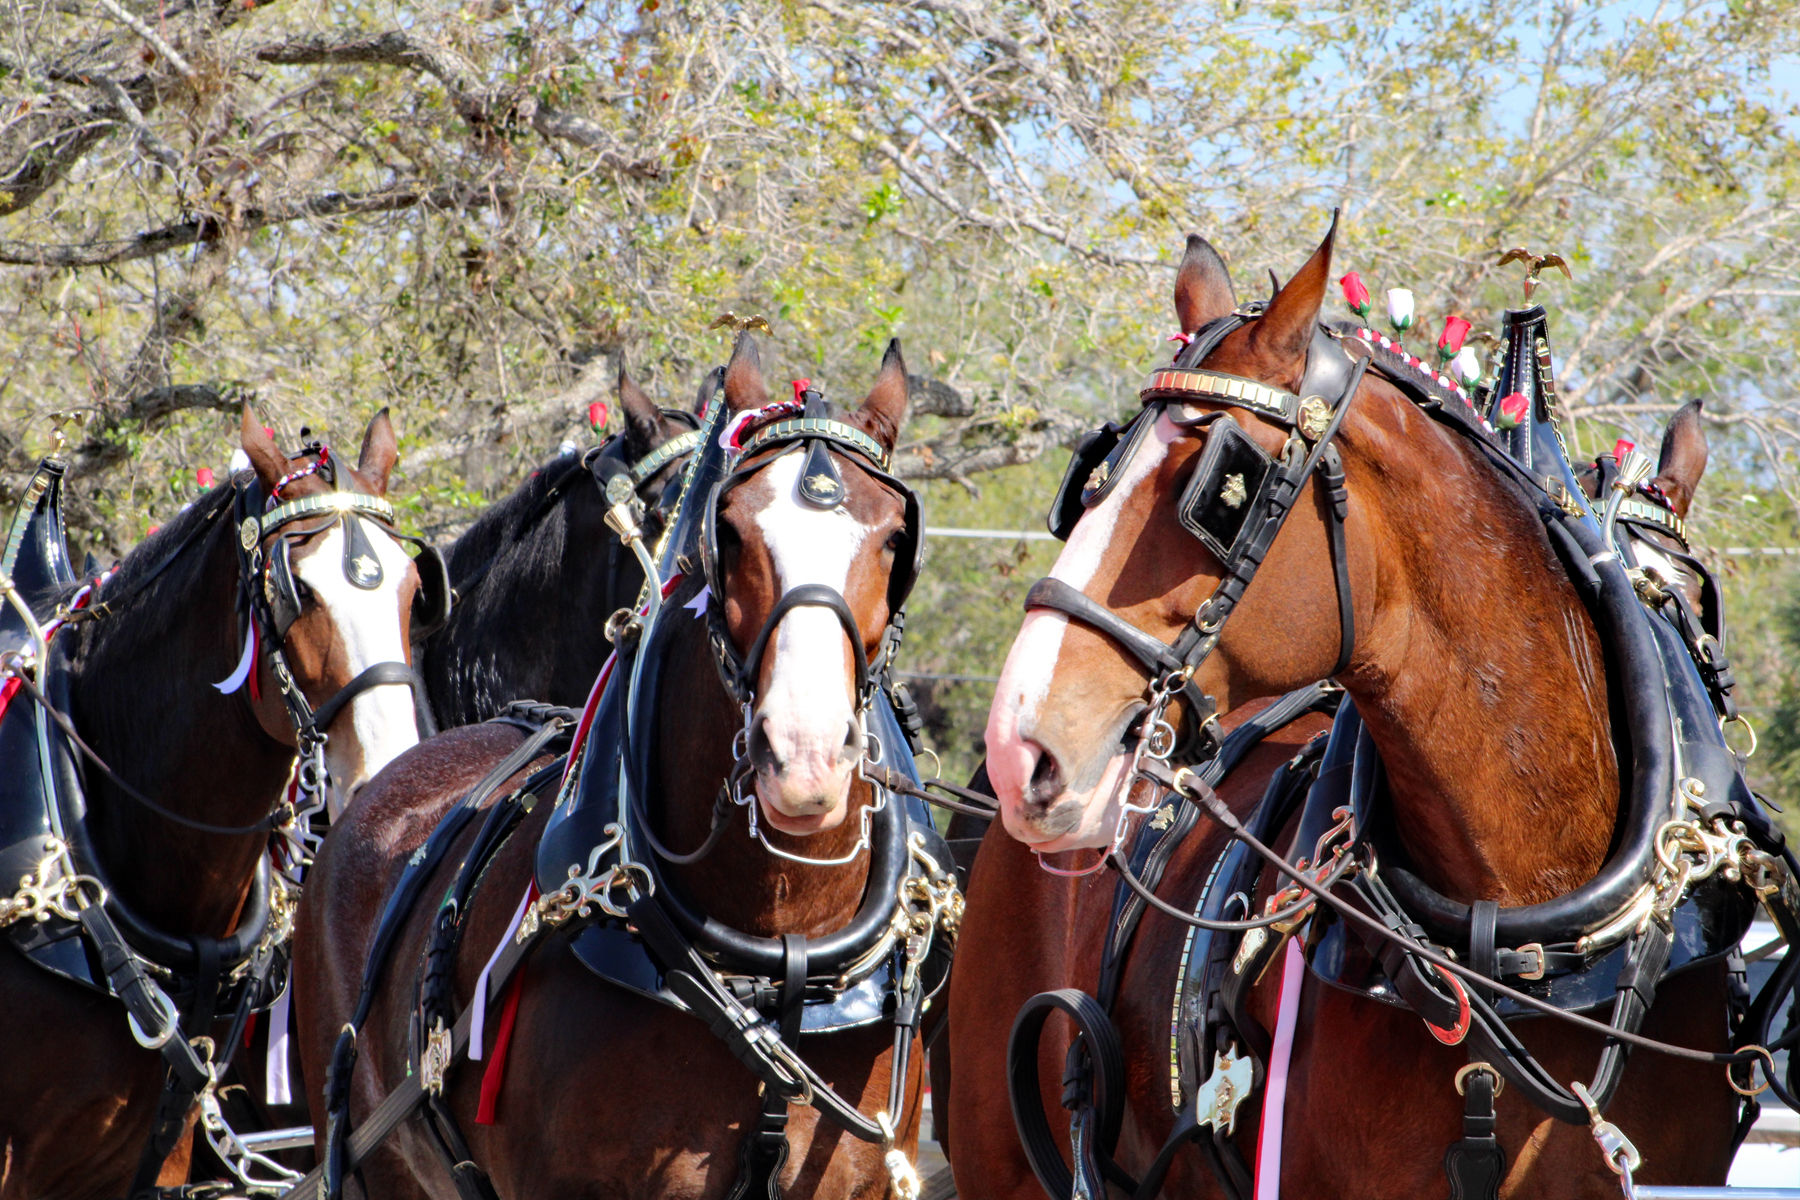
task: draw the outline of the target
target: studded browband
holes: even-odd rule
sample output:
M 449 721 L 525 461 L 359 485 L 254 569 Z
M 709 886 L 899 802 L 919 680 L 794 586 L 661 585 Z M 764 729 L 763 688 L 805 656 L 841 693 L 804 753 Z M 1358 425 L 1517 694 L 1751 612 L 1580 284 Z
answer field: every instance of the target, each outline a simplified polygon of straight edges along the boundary
M 822 417 L 799 417 L 779 420 L 755 429 L 745 440 L 742 449 L 742 457 L 747 458 L 762 449 L 782 442 L 804 438 L 823 437 L 862 454 L 884 472 L 889 471 L 889 454 L 879 441 L 861 429 L 844 422 Z
M 366 494 L 346 491 L 335 491 L 324 494 L 305 497 L 281 504 L 258 517 L 254 514 L 244 518 L 238 533 L 245 549 L 250 550 L 271 532 L 285 525 L 319 513 L 338 514 L 352 512 L 373 517 L 389 525 L 394 524 L 395 510 L 391 503 L 382 498 Z
M 1661 505 L 1635 497 L 1626 497 L 1620 503 L 1619 518 L 1624 521 L 1654 527 L 1677 539 L 1684 546 L 1688 545 L 1685 522 L 1679 515 Z
M 699 446 L 705 435 L 700 429 L 693 429 L 671 438 L 652 450 L 630 468 L 630 477 L 634 488 L 640 486 L 674 459 L 689 453 Z
M 1317 441 L 1330 425 L 1333 414 L 1332 406 L 1321 396 L 1300 397 L 1294 393 L 1239 376 L 1187 367 L 1168 367 L 1154 371 L 1139 392 L 1140 401 L 1201 400 L 1242 408 L 1272 418 L 1298 430 L 1309 441 Z

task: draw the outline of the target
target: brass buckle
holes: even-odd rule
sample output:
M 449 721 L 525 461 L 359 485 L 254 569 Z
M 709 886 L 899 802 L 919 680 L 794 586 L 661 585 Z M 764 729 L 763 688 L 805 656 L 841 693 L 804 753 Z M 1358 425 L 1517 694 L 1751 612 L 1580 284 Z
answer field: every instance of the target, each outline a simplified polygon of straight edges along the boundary
M 1536 955 L 1537 967 L 1532 971 L 1516 973 L 1516 977 L 1523 980 L 1541 980 L 1545 975 L 1547 967 L 1547 956 L 1542 943 L 1532 942 L 1517 947 L 1515 952 L 1521 954 L 1530 953 Z

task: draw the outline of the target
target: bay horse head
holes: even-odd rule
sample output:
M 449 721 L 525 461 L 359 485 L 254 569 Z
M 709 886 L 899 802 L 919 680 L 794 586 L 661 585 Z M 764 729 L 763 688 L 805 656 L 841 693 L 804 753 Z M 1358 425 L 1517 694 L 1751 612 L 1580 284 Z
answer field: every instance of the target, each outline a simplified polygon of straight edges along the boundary
M 255 664 L 259 679 L 252 705 L 265 733 L 286 745 L 296 743 L 297 710 L 283 693 L 298 691 L 325 741 L 324 758 L 330 779 L 329 806 L 334 817 L 362 784 L 419 739 L 410 649 L 413 626 L 441 622 L 447 595 L 434 552 L 426 551 L 427 581 L 392 527 L 392 509 L 385 500 L 397 452 L 395 433 L 385 408 L 368 423 L 354 467 L 317 442 L 290 458 L 245 408 L 241 442 L 266 503 L 257 528 L 244 530 L 245 551 L 254 547 L 252 588 L 260 590 L 261 635 L 276 643 Z
M 753 770 L 757 803 L 769 824 L 789 835 L 809 835 L 838 827 L 846 815 L 851 782 L 866 749 L 865 711 L 871 698 L 870 663 L 883 655 L 890 625 L 915 574 L 919 534 L 916 498 L 886 471 L 909 398 L 899 341 L 890 342 L 873 387 L 855 411 L 835 414 L 808 380 L 795 381 L 795 399 L 771 405 L 754 340 L 745 333 L 739 339 L 724 379 L 724 402 L 737 421 L 729 428 L 745 455 L 716 493 L 711 534 L 703 536 L 713 600 L 722 622 L 721 672 L 746 716 L 745 751 Z
M 1555 712 L 1555 679 L 1592 679 L 1598 647 L 1533 509 L 1508 477 L 1475 461 L 1498 443 L 1461 389 L 1374 334 L 1321 325 L 1335 226 L 1305 265 L 1267 301 L 1240 304 L 1221 256 L 1201 238 L 1191 237 L 1173 289 L 1182 349 L 1141 390 L 1142 409 L 1125 429 L 1104 431 L 1078 454 L 1051 519 L 1069 541 L 1049 577 L 1032 589 L 1025 621 L 1002 673 L 987 731 L 990 770 L 1010 833 L 1042 851 L 1107 846 L 1121 828 L 1142 755 L 1203 759 L 1216 744 L 1217 712 L 1326 677 L 1345 683 L 1377 724 L 1398 691 L 1430 685 L 1424 661 L 1405 661 L 1404 647 L 1443 663 L 1466 657 L 1472 673 L 1532 670 L 1511 683 L 1535 710 Z M 1561 734 L 1586 740 L 1607 721 L 1604 698 L 1587 686 L 1581 706 L 1563 705 Z M 1569 632 L 1523 656 L 1500 629 L 1533 623 Z M 1685 503 L 1701 464 L 1688 445 L 1676 450 L 1668 478 Z M 1582 788 L 1597 804 L 1612 794 L 1613 759 L 1602 752 Z M 1479 687 L 1458 687 L 1458 702 L 1481 703 Z

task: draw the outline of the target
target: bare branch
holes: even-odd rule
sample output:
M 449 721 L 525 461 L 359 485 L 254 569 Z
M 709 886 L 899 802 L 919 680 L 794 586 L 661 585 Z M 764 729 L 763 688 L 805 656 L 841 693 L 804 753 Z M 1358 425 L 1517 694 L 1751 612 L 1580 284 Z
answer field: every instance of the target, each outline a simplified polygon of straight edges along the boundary
M 227 221 L 216 218 L 196 219 L 141 233 L 128 239 L 45 246 L 0 240 L 0 264 L 55 267 L 84 267 L 123 263 L 217 238 L 228 230 L 241 233 L 294 221 L 366 215 L 420 208 L 445 211 L 463 211 L 484 208 L 512 197 L 516 192 L 508 187 L 480 187 L 454 185 L 425 189 L 404 185 L 358 193 L 328 192 L 285 204 L 246 208 Z
M 196 72 L 180 52 L 176 50 L 151 27 L 119 5 L 116 0 L 99 0 L 100 4 L 118 20 L 136 33 L 184 77 L 191 81 L 195 80 Z

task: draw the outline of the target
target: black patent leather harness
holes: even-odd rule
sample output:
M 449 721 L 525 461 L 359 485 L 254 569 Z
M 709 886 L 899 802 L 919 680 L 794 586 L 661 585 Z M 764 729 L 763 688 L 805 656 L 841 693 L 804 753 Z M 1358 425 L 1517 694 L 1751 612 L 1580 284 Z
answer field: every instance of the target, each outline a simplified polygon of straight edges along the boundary
M 1106 635 L 1137 660 L 1150 677 L 1152 717 L 1170 697 L 1180 696 L 1188 707 L 1183 756 L 1194 762 L 1211 756 L 1218 749 L 1217 702 L 1194 682 L 1195 673 L 1216 646 L 1223 627 L 1285 523 L 1306 481 L 1317 471 L 1322 480 L 1340 627 L 1340 653 L 1333 675 L 1347 666 L 1355 643 L 1354 607 L 1344 535 L 1348 503 L 1341 458 L 1333 442 L 1370 360 L 1355 341 L 1322 327 L 1315 333 L 1298 395 L 1251 380 L 1203 369 L 1204 359 L 1230 334 L 1261 314 L 1261 305 L 1252 305 L 1205 325 L 1168 368 L 1154 372 L 1140 394 L 1144 407 L 1132 424 L 1138 440 L 1148 435 L 1143 431 L 1165 417 L 1182 429 L 1208 429 L 1208 440 L 1177 512 L 1181 523 L 1219 558 L 1224 575 L 1173 643 L 1165 643 L 1139 629 L 1067 583 L 1052 577 L 1038 581 L 1028 592 L 1025 608 L 1053 610 Z M 1180 415 L 1182 404 L 1199 401 L 1247 411 L 1290 431 L 1279 458 L 1273 460 L 1217 409 L 1195 418 Z M 1097 499 L 1126 467 L 1122 461 L 1099 479 L 1088 476 L 1085 503 Z M 1065 523 L 1070 483 L 1066 480 L 1052 517 L 1053 532 Z M 1136 444 L 1129 430 L 1123 442 L 1127 450 Z M 1238 510 L 1243 514 L 1220 518 L 1221 510 Z

